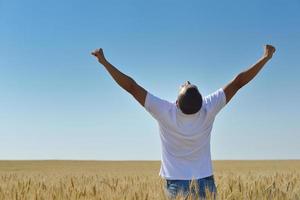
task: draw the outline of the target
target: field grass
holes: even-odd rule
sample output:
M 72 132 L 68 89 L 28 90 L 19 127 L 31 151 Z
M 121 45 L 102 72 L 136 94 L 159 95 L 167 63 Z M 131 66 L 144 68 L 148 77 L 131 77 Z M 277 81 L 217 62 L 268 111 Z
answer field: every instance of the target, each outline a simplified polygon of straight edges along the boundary
M 38 199 L 76 199 L 119 200 L 126 199 L 131 200 L 154 199 L 161 200 L 166 199 L 164 193 L 163 188 L 165 181 L 158 176 L 160 161 L 0 161 L 0 199 Z M 214 161 L 215 178 L 218 191 L 218 199 L 230 199 L 240 200 L 242 199 L 283 200 L 287 199 L 300 200 L 300 161 Z

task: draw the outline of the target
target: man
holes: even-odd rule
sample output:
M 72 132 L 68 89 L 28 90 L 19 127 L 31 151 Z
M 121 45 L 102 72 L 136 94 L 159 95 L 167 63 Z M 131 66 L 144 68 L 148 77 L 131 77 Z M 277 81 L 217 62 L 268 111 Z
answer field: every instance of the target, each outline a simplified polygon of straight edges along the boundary
M 176 103 L 171 103 L 155 96 L 148 92 L 131 78 L 121 72 L 106 60 L 102 49 L 96 50 L 92 53 L 106 69 L 117 83 L 134 97 L 158 122 L 162 148 L 162 159 L 160 172 L 160 176 L 166 180 L 165 190 L 168 197 L 175 198 L 178 194 L 189 195 L 195 195 L 196 192 L 201 198 L 205 197 L 207 190 L 215 196 L 216 192 L 216 188 L 213 175 L 210 148 L 210 138 L 214 120 L 219 111 L 226 105 L 237 92 L 241 88 L 254 78 L 267 62 L 272 58 L 275 48 L 269 44 L 264 47 L 264 55 L 252 66 L 239 74 L 231 81 L 227 85 L 213 93 L 203 98 L 196 86 L 187 81 L 181 86 Z M 192 190 L 189 189 L 192 180 L 195 180 L 197 187 Z

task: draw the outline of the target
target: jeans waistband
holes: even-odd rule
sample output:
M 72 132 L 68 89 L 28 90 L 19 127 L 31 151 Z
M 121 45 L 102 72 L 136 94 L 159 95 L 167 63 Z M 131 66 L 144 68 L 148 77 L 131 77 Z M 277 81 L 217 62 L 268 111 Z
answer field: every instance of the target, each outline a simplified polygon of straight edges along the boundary
M 214 176 L 212 175 L 207 177 L 201 178 L 199 179 L 209 180 L 214 178 Z
M 214 175 L 212 175 L 207 177 L 196 179 L 197 180 L 210 180 L 214 179 Z M 171 179 L 166 179 L 166 181 L 192 181 L 190 180 L 171 180 L 173 179 L 169 180 Z

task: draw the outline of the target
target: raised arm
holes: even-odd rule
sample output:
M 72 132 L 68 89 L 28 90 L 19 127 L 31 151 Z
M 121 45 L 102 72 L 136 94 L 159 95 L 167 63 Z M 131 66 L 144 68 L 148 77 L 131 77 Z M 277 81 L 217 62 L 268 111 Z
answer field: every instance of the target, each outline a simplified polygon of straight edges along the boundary
M 273 53 L 275 52 L 275 48 L 274 47 L 270 45 L 266 45 L 264 48 L 264 53 L 262 57 L 258 60 L 256 64 L 253 65 L 248 69 L 244 71 L 239 74 L 228 84 L 224 87 L 223 88 L 224 92 L 226 96 L 226 102 L 228 103 L 231 99 L 236 93 L 237 91 L 253 79 L 264 66 L 272 57 Z
M 98 49 L 91 53 L 98 59 L 98 60 L 106 69 L 112 77 L 118 84 L 120 86 L 125 90 L 131 94 L 142 106 L 144 106 L 147 92 L 144 88 L 140 86 L 130 77 L 126 75 L 119 71 L 119 70 L 106 60 L 102 48 Z

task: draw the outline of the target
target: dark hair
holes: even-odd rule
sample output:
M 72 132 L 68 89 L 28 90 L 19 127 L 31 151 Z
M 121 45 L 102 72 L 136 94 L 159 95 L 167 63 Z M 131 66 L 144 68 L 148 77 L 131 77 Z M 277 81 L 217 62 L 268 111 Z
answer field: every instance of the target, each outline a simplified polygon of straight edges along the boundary
M 194 114 L 198 112 L 201 109 L 202 105 L 202 97 L 196 86 L 191 84 L 187 86 L 186 87 L 179 95 L 177 101 L 179 107 L 181 111 L 185 114 Z

